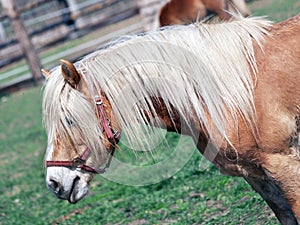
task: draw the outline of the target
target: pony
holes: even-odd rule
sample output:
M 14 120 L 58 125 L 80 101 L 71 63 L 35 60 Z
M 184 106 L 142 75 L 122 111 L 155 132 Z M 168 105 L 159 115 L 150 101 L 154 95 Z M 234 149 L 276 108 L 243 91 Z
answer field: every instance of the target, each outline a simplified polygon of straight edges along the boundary
M 166 3 L 160 10 L 158 18 L 160 26 L 165 26 L 179 24 L 188 24 L 204 18 L 212 14 L 216 15 L 222 20 L 227 20 L 233 17 L 230 12 L 240 12 L 244 16 L 248 16 L 251 14 L 244 0 L 171 0 Z
M 74 64 L 66 60 L 61 60 L 61 65 L 48 72 L 43 98 L 43 116 L 48 138 L 48 144 L 45 155 L 46 183 L 49 189 L 59 198 L 75 203 L 88 194 L 89 185 L 95 174 L 104 173 L 109 167 L 123 130 L 127 130 L 128 142 L 133 145 L 137 142 L 145 141 L 145 135 L 136 129 L 137 125 L 162 127 L 168 131 L 190 136 L 200 152 L 224 174 L 243 177 L 265 200 L 282 224 L 298 224 L 300 220 L 300 161 L 299 145 L 300 125 L 300 90 L 296 81 L 300 76 L 300 14 L 285 21 L 274 24 L 264 18 L 258 17 L 245 18 L 238 16 L 232 21 L 215 24 L 196 23 L 184 26 L 176 26 L 137 35 L 124 37 L 82 58 Z M 156 119 L 161 123 L 150 122 Z M 140 145 L 147 150 L 147 145 Z

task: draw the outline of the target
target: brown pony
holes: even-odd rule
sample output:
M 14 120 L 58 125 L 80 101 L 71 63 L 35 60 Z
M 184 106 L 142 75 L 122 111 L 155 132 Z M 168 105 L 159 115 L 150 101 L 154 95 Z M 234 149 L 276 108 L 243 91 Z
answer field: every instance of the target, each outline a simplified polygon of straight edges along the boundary
M 143 133 L 136 130 L 137 124 L 160 126 L 167 130 L 191 136 L 200 152 L 216 166 L 224 174 L 243 177 L 266 201 L 282 224 L 298 224 L 300 220 L 300 154 L 299 142 L 300 130 L 300 89 L 297 82 L 300 77 L 300 14 L 293 18 L 274 25 L 262 18 L 237 18 L 233 21 L 219 24 L 192 24 L 188 26 L 177 26 L 120 40 L 109 47 L 92 53 L 75 64 L 62 60 L 62 65 L 52 71 L 46 83 L 43 104 L 43 112 L 48 138 L 48 146 L 45 159 L 47 168 L 46 179 L 47 186 L 59 198 L 74 203 L 81 199 L 87 194 L 90 182 L 96 173 L 108 173 L 113 170 L 122 175 L 125 169 L 112 168 L 106 171 L 110 164 L 114 150 L 120 138 L 120 131 L 127 130 L 127 138 L 132 145 L 145 140 Z M 145 145 L 141 145 L 144 149 L 151 144 L 151 140 Z M 151 123 L 152 117 L 161 123 Z M 159 175 L 165 172 L 161 169 Z
M 194 22 L 198 19 L 202 19 L 211 14 L 215 14 L 222 20 L 227 20 L 233 17 L 227 12 L 234 12 L 238 11 L 244 16 L 249 16 L 250 12 L 246 5 L 245 0 L 171 0 L 164 5 L 160 10 L 159 19 L 160 26 L 163 26 L 179 24 L 188 24 Z

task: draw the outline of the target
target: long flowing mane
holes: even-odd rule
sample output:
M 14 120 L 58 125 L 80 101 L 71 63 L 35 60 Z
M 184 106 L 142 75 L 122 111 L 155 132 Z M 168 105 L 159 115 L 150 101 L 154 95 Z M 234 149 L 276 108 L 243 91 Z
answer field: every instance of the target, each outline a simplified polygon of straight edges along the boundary
M 95 52 L 82 59 L 75 64 L 77 69 L 82 75 L 91 95 L 95 96 L 103 92 L 111 103 L 114 114 L 121 127 L 126 129 L 131 144 L 144 138 L 142 133 L 136 130 L 136 124 L 147 124 L 146 114 L 156 116 L 151 98 L 162 98 L 171 116 L 173 106 L 185 122 L 189 121 L 192 113 L 206 130 L 209 137 L 214 139 L 213 134 L 216 129 L 227 140 L 226 128 L 228 119 L 242 116 L 249 126 L 255 126 L 255 109 L 253 95 L 253 89 L 255 84 L 256 66 L 253 43 L 261 47 L 268 28 L 272 23 L 262 18 L 235 18 L 234 21 L 218 24 L 205 24 L 199 23 L 186 26 L 176 26 L 140 35 L 125 38 L 117 41 L 106 48 Z M 48 80 L 45 89 L 44 104 L 44 117 L 50 141 L 55 139 L 56 132 L 74 139 L 80 137 L 93 149 L 99 151 L 104 150 L 103 143 L 99 143 L 99 136 L 102 137 L 101 127 L 96 123 L 95 108 L 86 100 L 85 96 L 67 85 L 60 73 L 61 68 L 57 67 Z M 75 131 L 68 128 L 66 124 L 66 118 L 72 118 L 77 124 Z M 213 119 L 210 122 L 208 116 Z

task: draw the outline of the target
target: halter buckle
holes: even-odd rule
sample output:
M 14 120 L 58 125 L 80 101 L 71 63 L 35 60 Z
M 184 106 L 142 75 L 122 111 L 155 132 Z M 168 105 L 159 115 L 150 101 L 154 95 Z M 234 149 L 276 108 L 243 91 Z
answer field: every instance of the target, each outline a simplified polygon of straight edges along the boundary
M 116 143 L 118 143 L 120 139 L 120 136 L 121 134 L 119 130 L 112 130 Z
M 73 162 L 73 166 L 77 168 L 79 168 L 83 165 L 85 164 L 85 160 L 82 159 L 78 157 L 74 159 Z
M 102 98 L 99 96 L 95 96 L 94 100 L 95 98 L 95 104 L 98 105 L 102 105 L 103 103 Z

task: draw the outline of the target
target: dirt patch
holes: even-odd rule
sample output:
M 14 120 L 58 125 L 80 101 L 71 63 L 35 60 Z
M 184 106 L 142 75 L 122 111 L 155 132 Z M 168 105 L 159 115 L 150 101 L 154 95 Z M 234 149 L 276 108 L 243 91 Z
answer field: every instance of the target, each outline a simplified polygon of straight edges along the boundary
M 138 220 L 134 221 L 128 224 L 133 225 L 143 225 L 150 224 L 149 221 L 145 220 Z
M 62 216 L 63 217 L 58 218 L 55 222 L 52 223 L 52 225 L 57 225 L 64 221 L 68 220 L 73 216 L 78 214 L 82 214 L 84 210 L 89 209 L 87 208 L 91 208 L 87 206 L 86 207 L 82 207 L 84 208 L 74 210 L 67 214 Z

